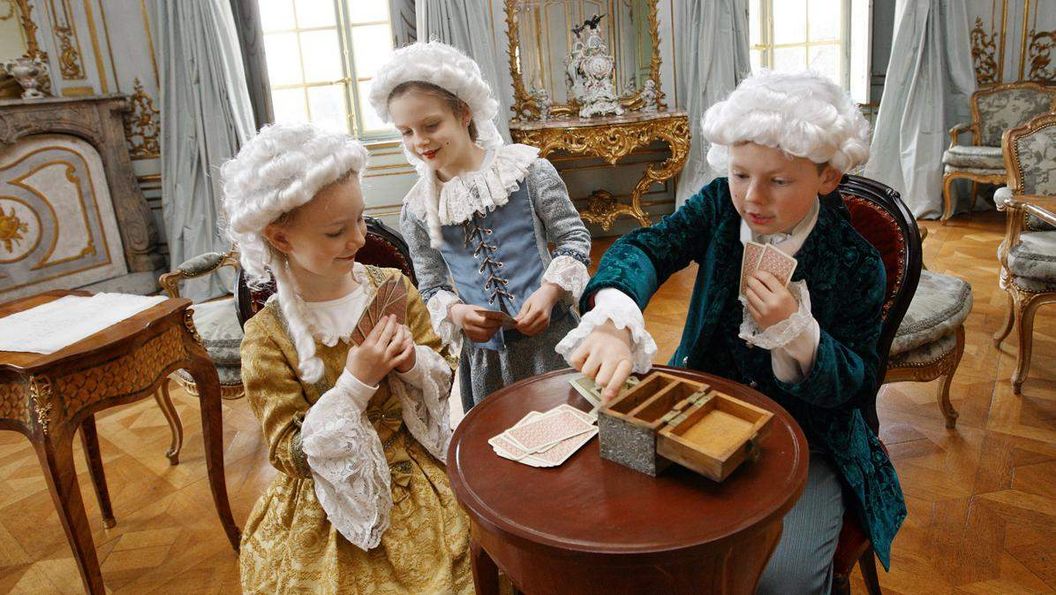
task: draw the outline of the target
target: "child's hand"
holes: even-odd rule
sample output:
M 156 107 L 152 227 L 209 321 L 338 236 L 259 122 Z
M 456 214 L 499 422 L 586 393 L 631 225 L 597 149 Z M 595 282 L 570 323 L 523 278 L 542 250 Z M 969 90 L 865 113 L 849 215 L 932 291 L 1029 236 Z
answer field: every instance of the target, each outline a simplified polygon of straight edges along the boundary
M 553 307 L 560 298 L 563 291 L 558 285 L 545 281 L 524 303 L 519 313 L 515 318 L 517 330 L 526 336 L 533 336 L 548 328 Z
M 413 366 L 415 357 L 414 352 L 414 343 L 409 329 L 397 322 L 394 316 L 388 315 L 374 327 L 364 341 L 350 350 L 346 360 L 346 369 L 359 380 L 369 386 L 377 386 L 384 377 L 395 368 L 401 367 L 405 371 L 409 371 Z
M 467 304 L 456 304 L 451 306 L 449 311 L 452 321 L 463 330 L 468 338 L 475 342 L 481 343 L 490 340 L 501 327 L 501 322 L 496 319 L 486 317 L 480 312 L 480 308 Z
M 633 369 L 631 345 L 631 333 L 629 329 L 617 329 L 611 320 L 595 328 L 571 355 L 570 363 L 575 368 L 604 388 L 601 395 L 604 404 L 616 396 Z
M 789 291 L 772 273 L 762 270 L 757 270 L 747 283 L 745 293 L 747 300 L 747 308 L 759 327 L 765 330 L 771 326 L 788 318 L 798 310 L 798 303 L 794 297 Z

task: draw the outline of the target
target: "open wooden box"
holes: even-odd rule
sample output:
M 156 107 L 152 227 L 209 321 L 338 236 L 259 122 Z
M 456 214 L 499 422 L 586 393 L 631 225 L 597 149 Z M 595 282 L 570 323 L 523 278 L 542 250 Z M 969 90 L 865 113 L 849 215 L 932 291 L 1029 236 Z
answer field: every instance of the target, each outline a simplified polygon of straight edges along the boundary
M 748 456 L 752 455 L 773 414 L 768 411 L 714 390 L 707 385 L 662 372 L 653 372 L 600 410 L 598 419 L 601 456 L 647 474 L 656 475 L 673 461 L 716 481 L 722 481 Z

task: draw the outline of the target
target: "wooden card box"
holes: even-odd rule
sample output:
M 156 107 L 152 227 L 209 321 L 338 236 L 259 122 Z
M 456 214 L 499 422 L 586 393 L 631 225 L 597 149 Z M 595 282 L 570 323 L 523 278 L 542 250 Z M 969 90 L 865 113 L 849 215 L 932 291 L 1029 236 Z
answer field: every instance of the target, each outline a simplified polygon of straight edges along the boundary
M 717 481 L 722 481 L 751 453 L 772 416 L 770 412 L 713 390 L 707 385 L 662 372 L 654 372 L 601 409 L 598 422 L 601 456 L 642 472 L 655 476 L 673 461 Z

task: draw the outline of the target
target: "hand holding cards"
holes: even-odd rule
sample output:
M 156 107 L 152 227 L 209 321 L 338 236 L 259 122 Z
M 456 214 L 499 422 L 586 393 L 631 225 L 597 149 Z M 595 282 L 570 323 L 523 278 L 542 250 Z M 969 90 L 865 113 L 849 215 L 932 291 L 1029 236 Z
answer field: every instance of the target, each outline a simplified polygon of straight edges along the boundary
M 564 404 L 545 412 L 530 412 L 509 429 L 489 440 L 496 454 L 502 457 L 536 467 L 551 467 L 560 465 L 598 433 L 594 422 L 596 418 L 569 405 Z
M 502 329 L 507 330 L 515 328 L 517 324 L 514 318 L 507 313 L 502 311 L 495 310 L 479 309 L 478 312 L 486 319 L 498 322 Z
M 742 261 L 742 266 L 740 282 L 740 295 L 745 295 L 746 288 L 749 280 L 760 270 L 773 274 L 783 286 L 787 287 L 796 268 L 797 264 L 796 259 L 786 254 L 771 244 L 761 244 L 750 241 L 745 246 Z

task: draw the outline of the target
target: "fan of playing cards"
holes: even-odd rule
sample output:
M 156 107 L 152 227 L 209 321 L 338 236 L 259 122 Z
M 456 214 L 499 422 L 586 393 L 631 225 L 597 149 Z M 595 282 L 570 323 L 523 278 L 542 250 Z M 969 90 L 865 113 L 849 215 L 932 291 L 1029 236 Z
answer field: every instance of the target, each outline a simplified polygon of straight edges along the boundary
M 787 255 L 779 249 L 769 244 L 760 244 L 749 240 L 744 247 L 740 285 L 740 295 L 745 295 L 747 284 L 756 271 L 761 270 L 767 271 L 773 274 L 783 286 L 787 286 L 797 266 L 796 259 Z
M 499 456 L 535 467 L 553 467 L 561 465 L 574 453 L 597 434 L 596 418 L 567 404 L 563 404 L 545 412 L 531 411 L 512 427 L 490 439 L 489 443 Z

